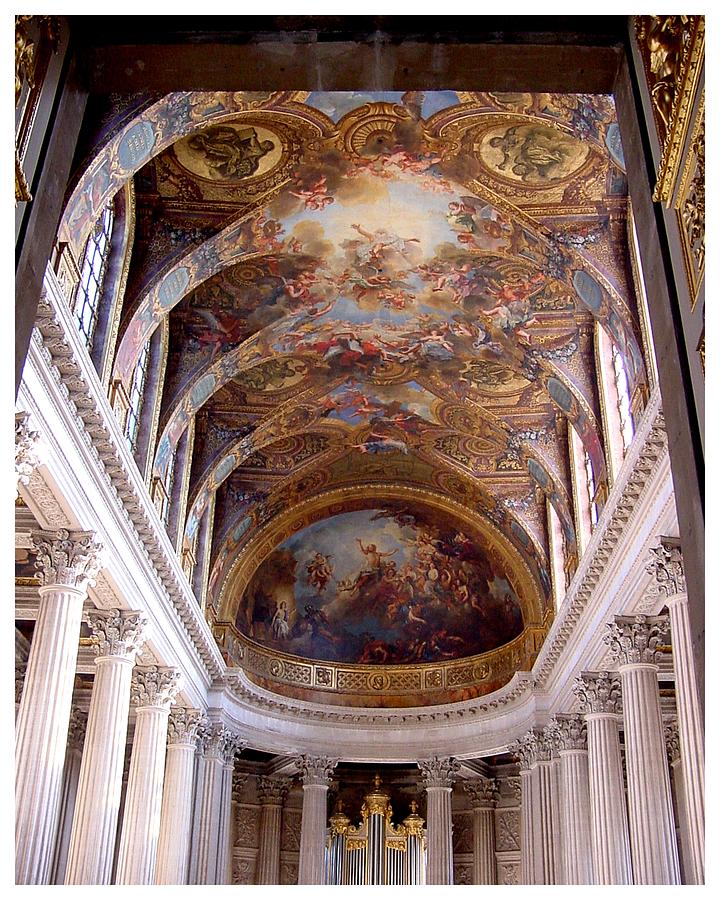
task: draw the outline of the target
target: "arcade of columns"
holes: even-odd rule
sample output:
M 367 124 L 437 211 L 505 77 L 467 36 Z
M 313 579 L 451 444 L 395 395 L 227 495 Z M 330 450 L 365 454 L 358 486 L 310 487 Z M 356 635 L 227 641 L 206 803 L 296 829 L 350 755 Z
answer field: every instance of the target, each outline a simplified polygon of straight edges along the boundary
M 233 810 L 243 775 L 234 769 L 244 745 L 238 734 L 196 711 L 173 705 L 184 680 L 175 668 L 135 664 L 147 635 L 147 621 L 139 611 L 95 610 L 85 613 L 95 653 L 95 676 L 87 717 L 71 706 L 86 591 L 101 567 L 102 548 L 88 532 L 34 532 L 33 541 L 42 580 L 39 609 L 18 705 L 16 727 L 16 882 L 28 884 L 218 884 L 230 882 Z M 521 761 L 521 882 L 528 884 L 678 884 L 681 877 L 675 822 L 677 816 L 686 884 L 704 882 L 704 758 L 703 727 L 692 658 L 682 554 L 676 540 L 663 537 L 648 564 L 670 616 L 618 616 L 607 625 L 605 639 L 617 670 L 581 673 L 573 687 L 581 711 L 561 714 L 527 732 L 509 748 Z M 327 793 L 337 759 L 300 756 L 295 761 L 303 787 L 298 881 L 305 884 L 322 883 L 328 819 Z M 427 794 L 427 883 L 452 884 L 452 789 L 460 768 L 457 760 L 432 758 L 418 763 Z M 496 882 L 494 814 L 497 785 L 489 778 L 463 783 L 473 811 L 474 883 Z M 258 883 L 278 884 L 281 807 L 291 781 L 278 777 L 257 779 L 261 806 Z M 673 724 L 662 720 L 656 656 L 672 643 L 677 717 Z M 136 714 L 123 813 L 120 817 L 123 769 L 131 704 Z

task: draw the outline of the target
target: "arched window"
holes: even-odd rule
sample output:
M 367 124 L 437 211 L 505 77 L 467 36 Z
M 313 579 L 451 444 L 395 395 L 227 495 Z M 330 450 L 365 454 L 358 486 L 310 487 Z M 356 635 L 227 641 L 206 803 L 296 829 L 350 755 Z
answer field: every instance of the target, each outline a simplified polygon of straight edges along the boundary
M 110 249 L 110 237 L 112 232 L 114 217 L 112 202 L 105 207 L 87 242 L 81 270 L 81 277 L 76 296 L 75 313 L 79 328 L 89 350 L 92 346 L 93 338 L 98 320 L 99 306 Z
M 125 436 L 131 452 L 135 451 L 137 443 L 139 420 L 144 398 L 150 352 L 150 340 L 148 340 L 143 347 L 135 369 L 129 399 L 129 406 L 125 429 Z
M 624 360 L 616 345 L 612 343 L 612 360 L 617 392 L 617 401 L 620 419 L 620 427 L 624 449 L 626 452 L 632 441 L 635 431 L 630 399 L 627 375 Z

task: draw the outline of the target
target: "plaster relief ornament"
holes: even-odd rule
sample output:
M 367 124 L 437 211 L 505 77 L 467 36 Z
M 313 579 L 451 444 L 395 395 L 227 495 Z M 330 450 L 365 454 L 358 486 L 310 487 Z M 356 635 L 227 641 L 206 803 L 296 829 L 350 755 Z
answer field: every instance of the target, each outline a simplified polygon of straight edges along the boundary
M 545 729 L 556 752 L 576 750 L 587 750 L 587 726 L 583 717 L 578 715 L 558 715 Z
M 116 656 L 134 659 L 146 641 L 148 630 L 148 620 L 144 615 L 138 612 L 122 612 L 118 609 L 108 611 L 90 611 L 87 616 L 89 625 L 92 631 L 91 637 L 95 651 L 97 657 Z
M 292 778 L 276 776 L 258 776 L 257 781 L 257 786 L 258 796 L 262 805 L 282 805 L 292 785 Z
M 339 760 L 337 758 L 321 757 L 314 757 L 302 755 L 295 758 L 295 762 L 304 785 L 312 785 L 329 786 L 331 782 L 331 776 Z
M 464 781 L 462 784 L 464 790 L 468 797 L 473 808 L 493 808 L 499 798 L 499 792 L 498 785 L 495 779 L 487 778 L 483 778 L 470 781 Z
M 581 711 L 585 714 L 595 713 L 618 714 L 622 713 L 622 696 L 620 679 L 615 673 L 601 672 L 585 672 L 575 680 L 573 689 L 581 704 Z
M 658 591 L 663 596 L 667 598 L 687 593 L 684 569 L 683 558 L 679 540 L 672 538 L 663 537 L 658 548 L 650 548 L 652 557 L 646 568 L 654 576 Z
M 154 666 L 142 667 L 136 666 L 133 672 L 131 687 L 131 704 L 137 708 L 153 707 L 168 709 L 181 689 L 184 681 L 182 674 L 179 670 Z
M 29 427 L 29 414 L 25 412 L 15 413 L 15 471 L 17 484 L 28 485 L 33 471 L 38 466 L 37 444 L 39 437 L 39 433 Z
M 232 803 L 240 803 L 242 798 L 243 792 L 249 776 L 248 773 L 242 772 L 238 769 L 234 769 L 232 779 Z
M 418 761 L 418 766 L 421 771 L 424 784 L 426 788 L 441 787 L 451 787 L 453 783 L 457 778 L 460 770 L 460 763 L 456 760 L 452 758 L 446 758 L 432 757 L 432 758 Z
M 607 631 L 604 639 L 617 663 L 623 665 L 655 663 L 659 647 L 668 635 L 669 621 L 668 616 L 652 617 L 640 615 L 633 617 L 615 616 L 615 622 L 607 624 Z
M 72 706 L 68 731 L 68 747 L 77 750 L 82 750 L 85 738 L 88 718 L 88 712 Z
M 198 710 L 176 707 L 170 713 L 168 721 L 168 745 L 196 746 L 198 732 L 202 725 L 203 721 L 202 713 Z
M 33 548 L 37 553 L 35 565 L 44 586 L 59 585 L 85 590 L 94 583 L 102 565 L 103 545 L 94 539 L 94 534 L 90 532 L 71 532 L 61 529 L 56 532 L 33 532 L 32 537 Z

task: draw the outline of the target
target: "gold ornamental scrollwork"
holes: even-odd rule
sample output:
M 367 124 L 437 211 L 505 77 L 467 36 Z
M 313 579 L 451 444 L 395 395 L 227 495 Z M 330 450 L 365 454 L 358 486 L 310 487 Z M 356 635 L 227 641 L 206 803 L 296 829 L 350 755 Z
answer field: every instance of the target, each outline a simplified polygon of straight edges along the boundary
M 698 109 L 683 170 L 674 204 L 682 243 L 683 257 L 691 300 L 691 307 L 694 308 L 704 274 L 705 252 L 705 100 L 703 92 Z
M 635 32 L 647 79 L 661 150 L 661 156 L 653 199 L 669 205 L 678 178 L 680 165 L 704 60 L 705 27 L 703 16 L 677 15 L 673 16 L 635 16 Z

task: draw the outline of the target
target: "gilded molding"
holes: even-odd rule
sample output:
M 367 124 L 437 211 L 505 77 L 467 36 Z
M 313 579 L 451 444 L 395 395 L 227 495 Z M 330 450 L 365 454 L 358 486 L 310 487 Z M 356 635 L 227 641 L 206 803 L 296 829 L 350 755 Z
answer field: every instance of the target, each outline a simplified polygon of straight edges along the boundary
M 691 309 L 695 307 L 704 275 L 705 263 L 705 96 L 703 91 L 700 102 L 674 204 L 681 238 L 683 258 L 690 295 Z

